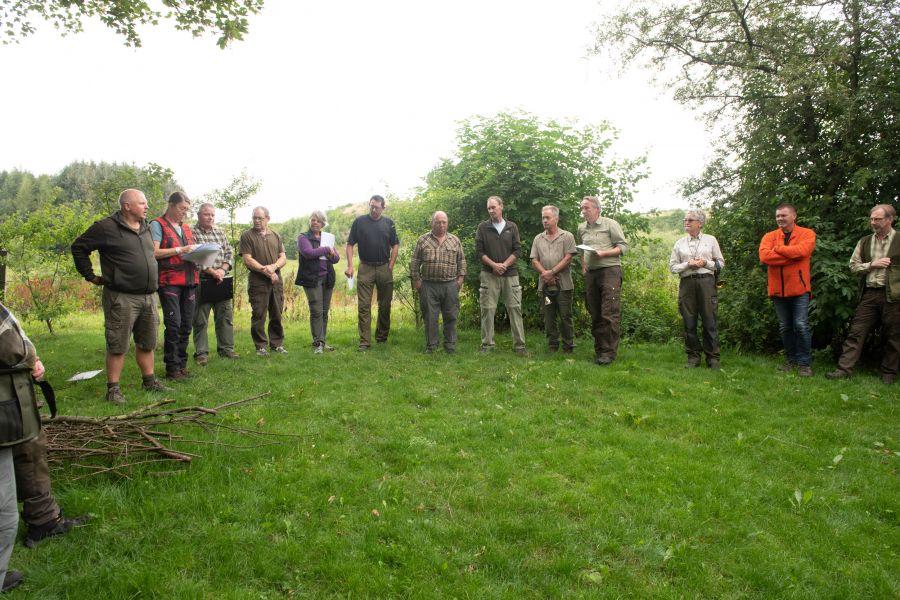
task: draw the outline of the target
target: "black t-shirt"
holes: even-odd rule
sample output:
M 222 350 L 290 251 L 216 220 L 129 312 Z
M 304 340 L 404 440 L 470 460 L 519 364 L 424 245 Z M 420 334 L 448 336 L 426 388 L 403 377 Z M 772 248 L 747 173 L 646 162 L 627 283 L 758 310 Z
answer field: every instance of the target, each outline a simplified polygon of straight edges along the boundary
M 389 218 L 383 216 L 376 221 L 368 215 L 362 215 L 353 221 L 347 241 L 348 245 L 357 245 L 359 258 L 364 263 L 388 263 L 390 259 L 391 248 L 399 243 L 394 222 Z

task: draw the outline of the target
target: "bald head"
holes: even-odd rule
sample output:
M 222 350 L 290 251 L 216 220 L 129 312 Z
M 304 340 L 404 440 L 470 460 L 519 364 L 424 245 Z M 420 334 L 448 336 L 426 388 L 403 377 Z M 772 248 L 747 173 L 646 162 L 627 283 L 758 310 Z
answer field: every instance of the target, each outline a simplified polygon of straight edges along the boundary
M 142 191 L 135 189 L 126 189 L 119 195 L 119 201 L 121 212 L 126 221 L 133 223 L 143 220 L 146 216 L 148 206 L 147 199 Z
M 447 215 L 442 211 L 436 211 L 432 216 L 431 222 L 433 235 L 438 238 L 443 238 L 447 232 L 449 223 Z

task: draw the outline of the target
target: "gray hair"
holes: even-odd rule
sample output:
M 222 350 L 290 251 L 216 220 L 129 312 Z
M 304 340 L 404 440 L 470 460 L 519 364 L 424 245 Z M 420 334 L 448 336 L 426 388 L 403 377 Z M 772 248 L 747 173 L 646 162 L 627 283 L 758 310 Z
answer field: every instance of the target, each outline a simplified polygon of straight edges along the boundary
M 877 210 L 881 209 L 884 213 L 885 218 L 889 219 L 893 222 L 896 217 L 896 211 L 892 205 L 888 204 L 879 204 L 870 209 L 870 216 Z
M 258 206 L 254 208 L 252 212 L 254 213 L 258 210 L 264 211 L 263 212 L 265 217 L 269 219 L 270 215 L 269 211 L 266 207 L 262 206 Z
M 327 223 L 327 218 L 324 212 L 320 210 L 315 210 L 311 212 L 309 219 L 310 219 L 310 223 L 313 218 L 314 218 L 321 222 L 323 228 L 327 226 L 328 222 Z
M 543 214 L 543 211 L 547 210 L 551 211 L 552 215 L 557 218 L 559 217 L 559 209 L 557 206 L 553 205 L 547 205 L 542 207 L 541 211 Z
M 199 206 L 197 211 L 198 213 L 205 209 L 206 208 L 212 208 L 215 212 L 215 207 L 212 203 L 208 202 L 204 202 Z
M 685 212 L 685 217 L 692 217 L 699 221 L 702 227 L 705 224 L 706 220 L 705 214 L 701 209 L 691 208 Z
M 584 201 L 586 200 L 592 203 L 599 211 L 601 208 L 599 197 L 595 196 L 586 196 L 581 200 Z

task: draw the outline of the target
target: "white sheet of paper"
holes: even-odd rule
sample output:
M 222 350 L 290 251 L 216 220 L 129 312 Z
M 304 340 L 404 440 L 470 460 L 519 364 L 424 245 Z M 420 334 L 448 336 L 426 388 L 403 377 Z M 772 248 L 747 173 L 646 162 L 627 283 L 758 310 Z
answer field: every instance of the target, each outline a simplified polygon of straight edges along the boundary
M 193 251 L 182 255 L 182 258 L 187 261 L 193 262 L 204 268 L 208 267 L 212 265 L 218 252 L 220 249 L 220 245 L 216 243 L 202 243 Z
M 590 252 L 594 252 L 596 251 L 594 248 L 584 244 L 581 244 L 576 246 L 577 249 L 584 251 Z
M 77 373 L 67 380 L 71 382 L 91 379 L 103 371 L 101 370 L 91 370 L 93 371 L 88 371 Z
M 320 247 L 326 247 L 335 248 L 335 238 L 334 234 L 326 232 L 321 232 L 320 243 Z M 323 255 L 320 260 L 324 261 L 328 259 Z

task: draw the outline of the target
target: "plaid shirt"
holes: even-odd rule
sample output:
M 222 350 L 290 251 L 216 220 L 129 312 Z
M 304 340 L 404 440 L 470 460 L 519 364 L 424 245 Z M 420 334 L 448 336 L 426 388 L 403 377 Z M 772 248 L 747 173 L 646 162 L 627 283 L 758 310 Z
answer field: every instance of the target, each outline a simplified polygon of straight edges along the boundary
M 410 266 L 410 275 L 414 281 L 419 279 L 436 282 L 448 282 L 466 274 L 466 262 L 463 249 L 459 238 L 453 234 L 447 233 L 443 243 L 439 242 L 432 232 L 428 232 L 418 239 Z
M 233 255 L 233 250 L 224 233 L 220 228 L 213 226 L 211 230 L 203 230 L 198 223 L 196 227 L 192 230 L 194 241 L 199 244 L 206 243 L 214 243 L 219 244 L 220 249 L 211 268 L 218 269 L 222 268 L 223 263 L 228 263 L 230 270 L 234 268 Z

